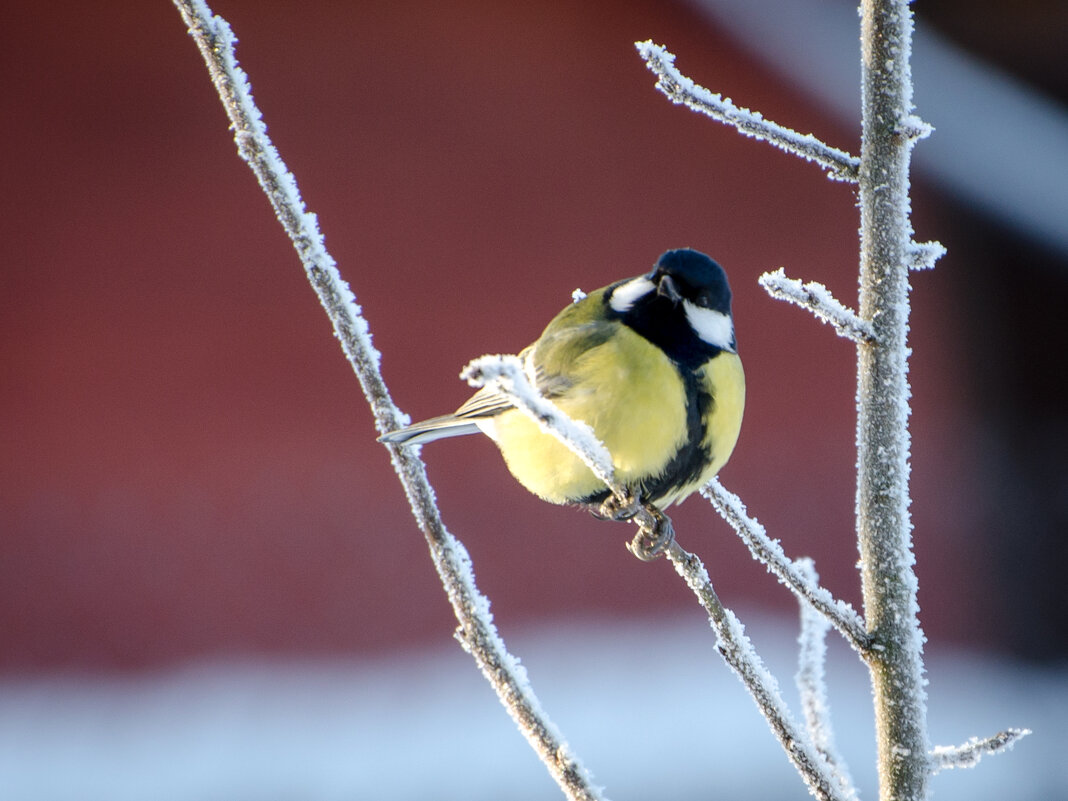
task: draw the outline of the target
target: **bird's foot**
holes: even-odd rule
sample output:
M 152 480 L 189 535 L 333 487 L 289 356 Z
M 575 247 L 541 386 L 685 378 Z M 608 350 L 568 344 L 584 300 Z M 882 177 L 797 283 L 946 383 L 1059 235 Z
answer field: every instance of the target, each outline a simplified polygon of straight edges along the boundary
M 598 506 L 590 509 L 591 513 L 595 517 L 602 520 L 621 521 L 627 521 L 633 518 L 641 508 L 641 503 L 637 498 L 629 495 L 622 500 L 614 495 L 610 495 Z
M 652 524 L 643 523 L 639 524 L 639 530 L 627 547 L 634 556 L 643 561 L 652 561 L 663 554 L 674 541 L 675 536 L 673 526 L 670 519 L 660 510 L 654 506 L 648 505 L 644 508 L 649 512 L 652 518 Z

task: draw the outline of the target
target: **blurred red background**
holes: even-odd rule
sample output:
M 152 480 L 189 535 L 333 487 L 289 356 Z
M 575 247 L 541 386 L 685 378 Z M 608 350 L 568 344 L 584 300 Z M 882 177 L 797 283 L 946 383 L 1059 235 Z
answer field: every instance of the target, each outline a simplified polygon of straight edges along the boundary
M 215 654 L 365 652 L 451 636 L 452 617 L 359 390 L 294 254 L 235 146 L 201 60 L 170 3 L 130 3 L 120 12 L 70 3 L 20 8 L 1 33 L 5 83 L 0 125 L 6 158 L 0 287 L 0 670 L 149 667 Z M 854 356 L 850 344 L 800 310 L 769 299 L 755 281 L 767 269 L 824 283 L 845 303 L 855 302 L 857 217 L 853 187 L 829 181 L 814 167 L 666 102 L 632 46 L 649 37 L 677 53 L 684 73 L 777 121 L 856 153 L 859 130 L 837 122 L 684 5 L 645 2 L 306 4 L 233 0 L 216 6 L 239 36 L 238 52 L 273 138 L 367 315 L 395 401 L 415 418 L 450 411 L 470 392 L 456 375 L 469 358 L 526 346 L 570 296 L 643 271 L 668 247 L 693 246 L 721 261 L 730 275 L 750 399 L 740 443 L 722 478 L 793 555 L 811 555 L 832 590 L 858 604 L 853 518 Z M 930 637 L 1011 648 L 998 625 L 997 552 L 990 549 L 982 389 L 989 375 L 976 368 L 974 306 L 959 299 L 974 220 L 920 176 L 913 197 L 917 239 L 941 239 L 951 250 L 935 271 L 914 274 L 912 341 L 914 522 L 923 622 Z M 533 499 L 511 480 L 491 443 L 470 437 L 424 448 L 446 522 L 470 549 L 481 586 L 503 628 L 556 616 L 642 616 L 694 607 L 667 563 L 639 564 L 622 547 L 632 530 Z M 694 498 L 673 515 L 682 543 L 702 554 L 725 602 L 792 611 L 793 603 L 704 502 Z

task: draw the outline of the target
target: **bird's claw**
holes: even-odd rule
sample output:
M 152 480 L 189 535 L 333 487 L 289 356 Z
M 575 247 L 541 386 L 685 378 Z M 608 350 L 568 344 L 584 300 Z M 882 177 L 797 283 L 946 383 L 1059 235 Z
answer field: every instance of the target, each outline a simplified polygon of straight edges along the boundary
M 645 519 L 638 523 L 639 531 L 626 547 L 634 556 L 643 561 L 652 561 L 664 553 L 674 540 L 674 531 L 671 521 L 661 510 L 650 504 L 644 504 L 632 494 L 622 498 L 610 494 L 599 506 L 591 506 L 589 511 L 595 517 L 602 520 L 621 521 L 630 521 L 644 511 L 651 520 Z
M 654 507 L 647 507 L 654 517 L 654 522 L 651 528 L 644 524 L 640 526 L 639 530 L 627 547 L 634 556 L 643 561 L 652 561 L 663 554 L 673 542 L 675 537 L 672 523 L 668 517 Z
M 639 501 L 631 495 L 622 500 L 614 495 L 609 495 L 598 507 L 591 509 L 591 513 L 598 519 L 616 521 L 628 521 L 636 515 L 641 507 Z

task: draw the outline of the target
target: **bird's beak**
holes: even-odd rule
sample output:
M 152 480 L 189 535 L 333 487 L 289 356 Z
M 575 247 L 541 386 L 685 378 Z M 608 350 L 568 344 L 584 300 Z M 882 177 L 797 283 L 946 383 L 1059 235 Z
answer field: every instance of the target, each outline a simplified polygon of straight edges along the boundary
M 676 305 L 683 299 L 677 288 L 674 281 L 670 275 L 665 274 L 660 278 L 657 290 L 657 294 L 666 298 Z

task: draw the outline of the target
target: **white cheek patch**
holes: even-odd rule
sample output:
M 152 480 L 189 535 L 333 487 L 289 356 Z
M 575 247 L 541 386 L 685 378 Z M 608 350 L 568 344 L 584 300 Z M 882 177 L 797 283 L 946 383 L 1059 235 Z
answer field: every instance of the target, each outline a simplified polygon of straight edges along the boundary
M 653 291 L 656 287 L 652 281 L 642 275 L 619 286 L 613 291 L 610 301 L 610 308 L 619 313 L 624 313 L 630 310 L 636 301 L 647 294 Z
M 691 327 L 698 337 L 709 344 L 730 352 L 734 351 L 733 341 L 734 337 L 733 321 L 730 316 L 714 310 L 701 307 L 687 300 L 683 300 L 686 316 Z

